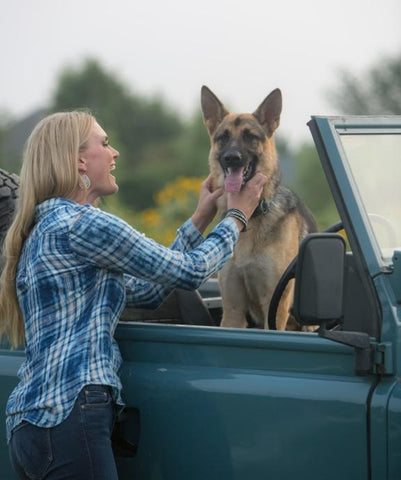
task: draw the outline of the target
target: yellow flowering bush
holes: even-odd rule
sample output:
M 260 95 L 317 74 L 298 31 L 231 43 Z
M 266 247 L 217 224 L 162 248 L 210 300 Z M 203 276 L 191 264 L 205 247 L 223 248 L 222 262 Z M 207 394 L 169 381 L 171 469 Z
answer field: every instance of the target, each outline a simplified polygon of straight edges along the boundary
M 144 210 L 140 212 L 135 212 L 128 207 L 120 203 L 117 196 L 107 197 L 104 201 L 103 208 L 109 212 L 118 216 L 138 230 L 159 243 L 167 246 L 171 244 L 176 235 L 176 230 L 191 216 L 195 209 L 198 201 L 201 184 L 204 178 L 192 177 L 179 177 L 172 182 L 166 184 L 155 196 L 155 206 Z
M 193 177 L 179 177 L 171 183 L 167 183 L 164 188 L 155 195 L 155 207 L 146 209 L 135 216 L 133 225 L 148 236 L 167 246 L 172 242 L 176 235 L 176 231 L 179 226 L 192 215 L 196 207 L 203 178 Z

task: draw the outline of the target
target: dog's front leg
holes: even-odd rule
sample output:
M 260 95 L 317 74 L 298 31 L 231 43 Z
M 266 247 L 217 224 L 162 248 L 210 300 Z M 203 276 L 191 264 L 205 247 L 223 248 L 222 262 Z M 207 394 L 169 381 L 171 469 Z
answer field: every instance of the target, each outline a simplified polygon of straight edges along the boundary
M 220 326 L 228 328 L 247 328 L 247 322 L 245 314 L 241 305 L 235 305 L 231 302 L 223 302 L 223 311 L 222 320 Z
M 247 324 L 246 315 L 246 304 L 247 306 L 246 295 L 243 283 L 235 266 L 229 261 L 222 270 L 219 275 L 219 281 L 222 298 L 223 314 L 220 326 L 230 328 L 246 328 Z

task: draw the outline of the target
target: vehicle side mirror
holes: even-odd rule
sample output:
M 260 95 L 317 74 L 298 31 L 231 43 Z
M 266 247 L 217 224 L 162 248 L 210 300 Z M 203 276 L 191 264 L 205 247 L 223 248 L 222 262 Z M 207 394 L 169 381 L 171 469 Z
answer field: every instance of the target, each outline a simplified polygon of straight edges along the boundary
M 329 233 L 318 233 L 309 235 L 301 242 L 295 274 L 295 282 L 293 314 L 298 322 L 302 325 L 317 325 L 323 327 L 332 323 L 340 323 L 343 318 L 343 303 L 345 260 L 345 241 L 341 235 Z

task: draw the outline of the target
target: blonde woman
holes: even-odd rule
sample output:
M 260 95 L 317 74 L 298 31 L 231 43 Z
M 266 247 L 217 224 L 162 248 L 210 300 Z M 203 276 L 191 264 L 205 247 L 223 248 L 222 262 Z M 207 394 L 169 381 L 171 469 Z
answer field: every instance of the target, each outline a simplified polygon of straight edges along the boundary
M 53 479 L 60 478 L 114 480 L 117 475 L 110 439 L 116 408 L 123 405 L 119 375 L 121 357 L 113 335 L 121 312 L 127 304 L 136 307 L 156 307 L 173 288 L 195 289 L 223 266 L 232 253 L 240 232 L 258 203 L 265 177 L 257 174 L 239 194 L 229 196 L 229 208 L 234 208 L 205 239 L 201 234 L 216 214 L 216 202 L 222 191 L 210 192 L 210 178 L 203 183 L 197 208 L 193 215 L 179 230 L 171 248 L 166 248 L 147 238 L 121 220 L 94 207 L 99 197 L 117 192 L 118 186 L 112 172 L 116 167 L 119 154 L 109 143 L 107 135 L 92 115 L 82 112 L 52 114 L 37 125 L 27 142 L 20 178 L 20 189 L 16 215 L 5 240 L 5 265 L 0 281 L 0 334 L 6 334 L 12 346 L 25 345 L 26 358 L 19 372 L 20 382 L 11 394 L 6 409 L 11 462 L 19 478 Z

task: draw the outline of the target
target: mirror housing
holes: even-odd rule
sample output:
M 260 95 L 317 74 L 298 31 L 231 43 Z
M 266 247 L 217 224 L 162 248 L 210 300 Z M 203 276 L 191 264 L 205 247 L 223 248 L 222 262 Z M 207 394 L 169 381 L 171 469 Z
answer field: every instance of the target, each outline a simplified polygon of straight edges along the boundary
M 368 334 L 362 332 L 342 331 L 337 327 L 343 323 L 344 311 L 345 259 L 345 241 L 341 235 L 329 233 L 309 234 L 301 243 L 295 274 L 295 284 L 293 314 L 298 322 L 302 325 L 314 325 L 319 326 L 318 335 L 323 338 L 353 347 L 355 351 L 355 371 L 358 376 L 372 373 L 374 364 L 374 348 Z
M 302 325 L 317 325 L 323 327 L 331 323 L 341 323 L 343 319 L 343 305 L 345 261 L 345 241 L 341 235 L 330 233 L 315 233 L 309 235 L 301 242 L 295 274 L 295 282 L 293 314 L 298 322 Z

